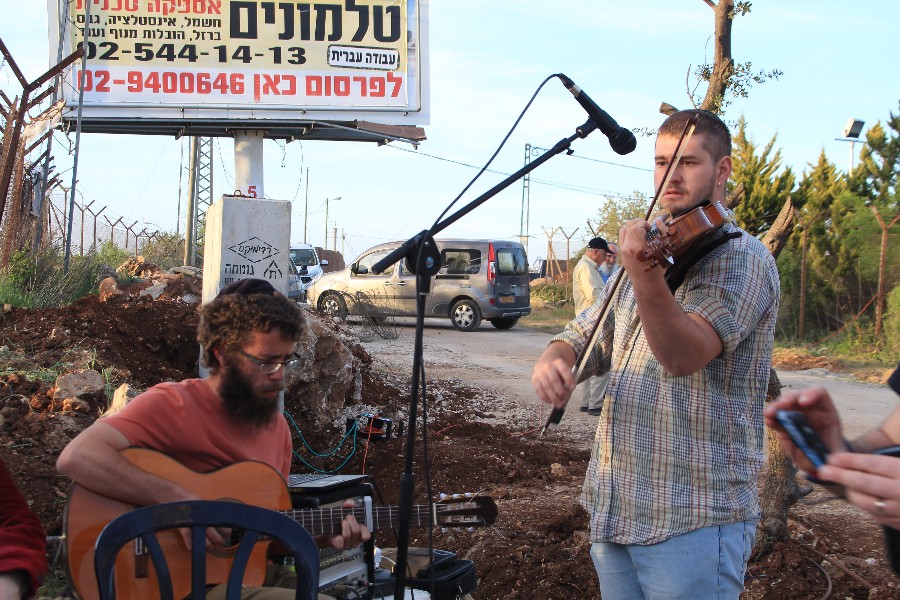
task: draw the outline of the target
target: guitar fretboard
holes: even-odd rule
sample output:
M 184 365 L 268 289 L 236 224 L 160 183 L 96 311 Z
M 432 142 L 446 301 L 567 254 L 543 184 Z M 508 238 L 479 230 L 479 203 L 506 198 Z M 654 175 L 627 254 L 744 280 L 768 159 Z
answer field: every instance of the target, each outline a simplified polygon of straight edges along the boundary
M 347 508 L 343 507 L 334 508 L 289 510 L 281 512 L 301 524 L 314 535 L 335 535 L 341 533 L 342 527 L 342 522 L 347 515 L 353 515 L 356 520 L 362 524 L 366 523 L 366 509 L 362 507 Z M 376 531 L 386 528 L 398 527 L 400 516 L 399 506 L 372 506 L 372 513 L 373 522 L 371 529 Z M 411 525 L 416 526 L 427 525 L 432 514 L 429 505 L 414 505 L 411 521 Z

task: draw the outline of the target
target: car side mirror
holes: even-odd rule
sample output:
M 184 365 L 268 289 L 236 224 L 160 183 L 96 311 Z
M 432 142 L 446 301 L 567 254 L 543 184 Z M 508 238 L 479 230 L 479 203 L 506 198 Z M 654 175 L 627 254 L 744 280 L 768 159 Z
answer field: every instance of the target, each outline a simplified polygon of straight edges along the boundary
M 369 273 L 368 267 L 356 264 L 355 264 L 351 266 L 351 272 L 356 275 L 364 275 Z

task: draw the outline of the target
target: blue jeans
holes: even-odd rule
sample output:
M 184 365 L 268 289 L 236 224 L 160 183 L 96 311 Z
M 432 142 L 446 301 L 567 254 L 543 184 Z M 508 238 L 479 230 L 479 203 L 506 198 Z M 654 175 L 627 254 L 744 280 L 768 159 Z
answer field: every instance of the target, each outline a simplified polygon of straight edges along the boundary
M 602 600 L 738 599 L 743 589 L 744 574 L 755 539 L 757 520 L 699 529 L 652 545 L 626 545 L 600 542 L 592 544 L 591 555 L 599 577 Z

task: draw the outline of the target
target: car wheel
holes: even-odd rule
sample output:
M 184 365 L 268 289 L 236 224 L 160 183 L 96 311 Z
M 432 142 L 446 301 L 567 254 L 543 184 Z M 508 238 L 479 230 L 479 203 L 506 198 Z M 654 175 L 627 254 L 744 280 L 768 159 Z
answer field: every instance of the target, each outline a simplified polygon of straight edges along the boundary
M 323 295 L 319 302 L 319 310 L 333 317 L 336 317 L 342 320 L 346 320 L 348 313 L 347 306 L 345 300 L 337 293 L 330 292 Z
M 490 319 L 489 322 L 496 328 L 501 330 L 505 330 L 510 329 L 515 326 L 518 321 L 519 317 L 515 316 L 516 317 L 509 317 Z
M 475 302 L 467 299 L 463 299 L 458 301 L 452 306 L 450 316 L 452 324 L 458 329 L 462 331 L 471 331 L 477 329 L 481 323 L 482 317 L 480 310 Z

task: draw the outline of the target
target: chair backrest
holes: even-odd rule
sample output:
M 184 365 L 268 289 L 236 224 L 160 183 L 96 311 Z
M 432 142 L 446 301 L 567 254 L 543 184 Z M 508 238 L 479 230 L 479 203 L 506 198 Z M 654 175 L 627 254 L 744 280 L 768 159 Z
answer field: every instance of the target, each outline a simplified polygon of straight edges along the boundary
M 113 600 L 115 596 L 115 564 L 118 553 L 126 543 L 140 537 L 150 555 L 159 586 L 160 600 L 174 600 L 173 583 L 168 563 L 155 534 L 160 531 L 186 527 L 191 529 L 191 592 L 194 599 L 205 598 L 207 586 L 206 575 L 206 531 L 208 527 L 228 527 L 242 532 L 228 579 L 226 596 L 228 600 L 240 598 L 243 577 L 253 546 L 262 535 L 278 539 L 286 546 L 293 557 L 297 574 L 296 600 L 316 600 L 319 581 L 319 551 L 311 534 L 298 522 L 276 511 L 234 502 L 201 500 L 153 505 L 134 510 L 117 517 L 107 524 L 98 537 L 95 546 L 95 568 L 101 600 Z

